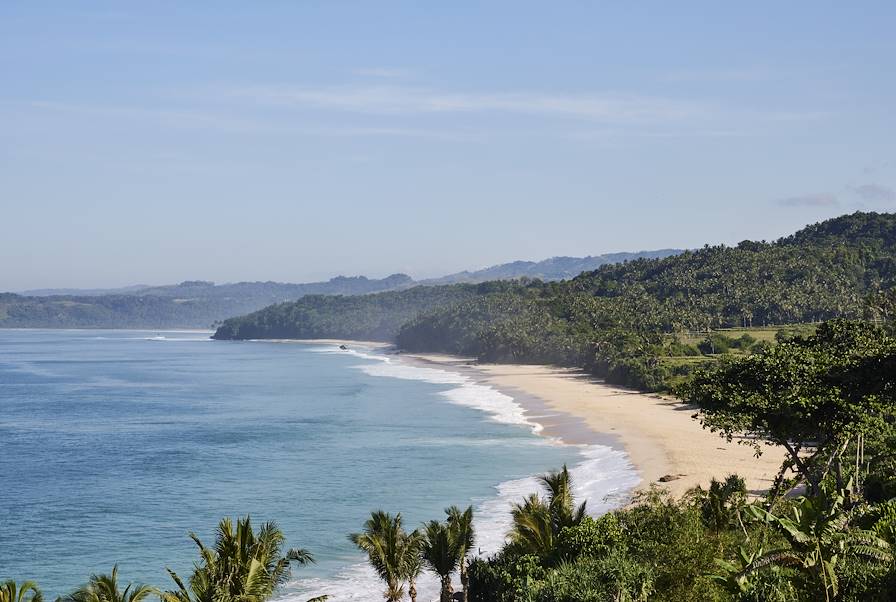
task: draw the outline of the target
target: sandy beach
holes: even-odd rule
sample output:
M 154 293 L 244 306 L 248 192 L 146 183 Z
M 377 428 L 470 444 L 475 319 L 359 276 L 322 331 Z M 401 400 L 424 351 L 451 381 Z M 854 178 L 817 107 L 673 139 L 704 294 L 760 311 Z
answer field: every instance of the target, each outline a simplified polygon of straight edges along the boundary
M 749 492 L 756 494 L 768 489 L 785 455 L 778 450 L 764 445 L 762 457 L 756 458 L 752 447 L 732 442 L 706 430 L 693 417 L 695 408 L 674 400 L 607 385 L 578 370 L 536 365 L 481 364 L 465 358 L 430 354 L 402 354 L 401 358 L 468 371 L 480 381 L 514 396 L 534 419 L 545 426 L 544 435 L 559 437 L 569 443 L 614 443 L 623 447 L 641 476 L 640 490 L 655 484 L 665 487 L 677 497 L 696 485 L 707 487 L 712 477 L 720 479 L 735 472 L 745 479 Z

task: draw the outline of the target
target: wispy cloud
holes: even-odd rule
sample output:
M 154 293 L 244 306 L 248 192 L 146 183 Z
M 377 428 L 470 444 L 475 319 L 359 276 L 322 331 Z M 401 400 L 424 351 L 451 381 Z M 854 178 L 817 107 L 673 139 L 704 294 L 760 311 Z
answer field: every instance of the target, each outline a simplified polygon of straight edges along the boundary
M 103 105 L 87 105 L 47 101 L 32 101 L 27 103 L 28 107 L 42 111 L 99 118 L 105 121 L 115 120 L 143 124 L 151 123 L 157 126 L 181 129 L 196 129 L 235 133 L 281 134 L 335 137 L 380 137 L 425 138 L 459 141 L 469 141 L 479 138 L 479 133 L 463 129 L 374 126 L 312 125 L 259 118 L 238 117 L 228 113 L 190 109 L 150 108 L 135 106 Z
M 780 206 L 791 207 L 834 207 L 839 206 L 839 202 L 833 194 L 827 193 L 814 193 L 810 194 L 800 195 L 778 199 L 774 202 Z
M 892 188 L 877 184 L 872 183 L 855 186 L 850 186 L 851 190 L 863 200 L 869 202 L 892 202 L 896 201 L 896 191 Z
M 232 98 L 251 99 L 256 102 L 286 107 L 323 109 L 375 114 L 402 114 L 496 112 L 564 117 L 616 123 L 678 122 L 715 112 L 714 108 L 705 104 L 669 99 L 627 95 L 515 93 L 466 93 L 397 86 L 351 86 L 311 87 L 271 85 L 236 88 L 225 92 Z
M 105 121 L 116 120 L 127 120 L 140 123 L 149 121 L 160 126 L 190 129 L 213 129 L 223 131 L 259 131 L 265 129 L 272 129 L 273 125 L 263 123 L 257 120 L 234 115 L 202 110 L 177 108 L 129 106 L 98 104 L 83 104 L 52 101 L 37 100 L 26 103 L 30 108 L 50 112 L 87 116 Z
M 772 78 L 774 72 L 765 68 L 753 67 L 749 68 L 738 68 L 707 70 L 678 70 L 666 72 L 659 78 L 663 81 L 679 83 L 708 82 L 726 82 L 730 83 L 743 82 L 754 82 L 765 81 Z
M 405 78 L 411 75 L 410 71 L 403 69 L 379 67 L 373 68 L 363 68 L 355 70 L 355 74 L 365 77 L 391 79 Z

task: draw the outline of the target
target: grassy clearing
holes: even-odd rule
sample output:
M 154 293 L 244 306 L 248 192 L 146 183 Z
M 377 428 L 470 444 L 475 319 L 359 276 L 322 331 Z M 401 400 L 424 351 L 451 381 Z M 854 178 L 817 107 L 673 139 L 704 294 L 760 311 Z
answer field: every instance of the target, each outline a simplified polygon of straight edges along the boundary
M 792 335 L 797 334 L 807 336 L 815 333 L 817 325 L 812 323 L 802 323 L 798 324 L 773 326 L 729 328 L 715 329 L 712 332 L 721 334 L 732 339 L 736 339 L 746 334 L 759 341 L 771 343 L 775 343 L 777 334 L 782 331 Z M 706 332 L 683 332 L 673 335 L 683 344 L 695 346 L 708 337 Z

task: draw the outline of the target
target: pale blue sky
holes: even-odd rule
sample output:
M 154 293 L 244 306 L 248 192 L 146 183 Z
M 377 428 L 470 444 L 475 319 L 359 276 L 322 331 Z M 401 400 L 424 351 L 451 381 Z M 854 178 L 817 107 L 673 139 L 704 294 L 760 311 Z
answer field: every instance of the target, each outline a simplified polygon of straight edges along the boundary
M 346 273 L 382 276 L 399 270 L 420 278 L 512 260 L 776 238 L 812 221 L 859 209 L 896 210 L 896 3 L 735 3 L 323 2 L 6 2 L 0 7 L 0 291 L 49 286 L 108 286 L 189 279 L 309 281 Z

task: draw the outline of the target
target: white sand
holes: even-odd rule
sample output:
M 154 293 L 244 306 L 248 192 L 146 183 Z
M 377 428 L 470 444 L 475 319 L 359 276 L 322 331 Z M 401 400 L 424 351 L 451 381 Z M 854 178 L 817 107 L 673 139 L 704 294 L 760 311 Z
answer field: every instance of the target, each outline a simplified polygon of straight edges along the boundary
M 697 410 L 678 401 L 607 385 L 580 371 L 539 365 L 509 365 L 479 364 L 449 355 L 407 355 L 418 360 L 456 367 L 461 365 L 480 374 L 483 382 L 500 389 L 521 391 L 542 400 L 547 407 L 581 419 L 593 432 L 616 435 L 642 477 L 640 488 L 647 489 L 653 482 L 665 487 L 677 497 L 696 485 L 707 487 L 711 478 L 721 479 L 733 472 L 745 478 L 749 492 L 758 493 L 768 489 L 784 458 L 781 449 L 764 446 L 762 457 L 755 458 L 753 447 L 729 441 L 705 429 L 692 417 Z M 658 482 L 666 474 L 676 478 L 666 483 Z M 519 401 L 526 405 L 525 395 Z

